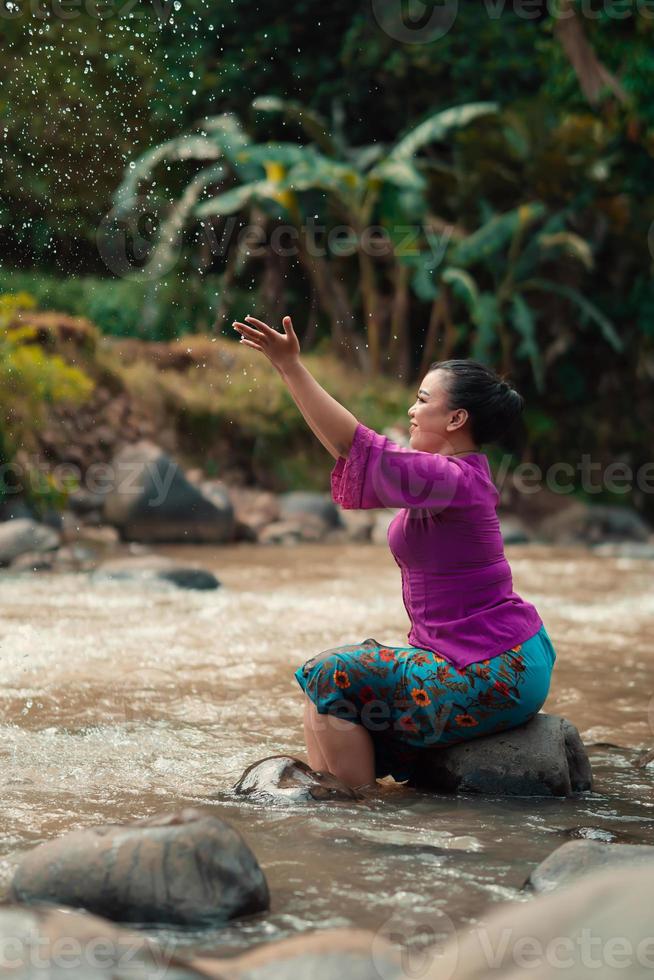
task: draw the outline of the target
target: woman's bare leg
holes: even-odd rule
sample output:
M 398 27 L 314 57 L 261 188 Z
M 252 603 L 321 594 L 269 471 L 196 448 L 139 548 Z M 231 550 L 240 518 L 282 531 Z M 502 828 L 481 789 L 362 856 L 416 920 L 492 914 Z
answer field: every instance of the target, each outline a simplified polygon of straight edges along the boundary
M 350 787 L 375 784 L 374 746 L 370 734 L 363 725 L 330 715 L 320 715 L 308 697 L 305 704 L 305 732 L 309 733 L 307 740 L 307 748 L 310 753 L 317 748 L 316 759 L 319 753 L 322 762 L 319 768 L 324 768 Z M 316 769 L 309 755 L 309 764 Z
M 304 734 L 307 751 L 309 766 L 315 771 L 328 772 L 328 767 L 327 762 L 321 750 L 320 745 L 312 726 L 312 708 L 314 714 L 317 714 L 312 701 L 305 695 L 304 718 Z

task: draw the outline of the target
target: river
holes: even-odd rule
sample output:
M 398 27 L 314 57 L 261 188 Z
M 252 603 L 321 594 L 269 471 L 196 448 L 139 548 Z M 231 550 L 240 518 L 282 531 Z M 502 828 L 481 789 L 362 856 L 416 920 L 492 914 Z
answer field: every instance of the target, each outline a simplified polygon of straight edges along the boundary
M 93 581 L 86 573 L 1 575 L 0 800 L 0 889 L 5 890 L 19 856 L 33 845 L 71 829 L 131 819 L 187 805 L 209 806 L 243 833 L 266 872 L 272 895 L 271 912 L 209 931 L 158 930 L 159 938 L 201 951 L 231 952 L 316 927 L 355 925 L 381 931 L 417 950 L 476 920 L 497 902 L 528 900 L 519 889 L 532 868 L 555 847 L 574 836 L 654 844 L 654 766 L 637 769 L 634 758 L 654 744 L 654 594 L 651 561 L 601 557 L 581 548 L 518 545 L 506 548 L 517 592 L 536 604 L 558 653 L 545 711 L 565 715 L 579 728 L 593 762 L 596 789 L 576 800 L 427 795 L 403 790 L 363 804 L 268 805 L 237 798 L 231 788 L 245 767 L 264 756 L 287 753 L 304 758 L 300 692 L 292 670 L 319 650 L 371 636 L 388 645 L 404 644 L 408 627 L 396 564 L 385 546 L 354 544 L 305 544 L 284 547 L 241 544 L 219 548 L 182 546 L 159 548 L 160 552 L 214 569 L 223 586 L 214 592 L 183 591 L 172 586 Z

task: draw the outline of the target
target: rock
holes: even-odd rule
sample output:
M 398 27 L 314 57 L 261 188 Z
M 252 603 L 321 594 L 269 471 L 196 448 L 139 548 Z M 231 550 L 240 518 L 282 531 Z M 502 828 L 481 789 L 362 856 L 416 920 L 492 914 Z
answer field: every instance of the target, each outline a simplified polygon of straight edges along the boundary
M 300 518 L 293 520 L 276 521 L 263 527 L 258 533 L 257 540 L 262 544 L 294 544 L 301 541 L 320 541 L 325 537 L 327 530 L 321 519 L 305 515 Z
M 371 536 L 372 543 L 376 544 L 387 545 L 388 543 L 387 537 L 389 525 L 399 511 L 399 509 L 394 509 L 386 508 L 382 511 L 376 511 Z
M 105 497 L 104 510 L 105 520 L 119 529 L 124 540 L 151 542 L 200 542 L 223 543 L 234 539 L 234 517 L 232 505 L 227 497 L 219 505 L 214 497 L 211 501 L 200 489 L 187 480 L 179 466 L 159 447 L 147 441 L 141 441 L 120 451 L 113 459 L 114 485 Z
M 340 516 L 345 529 L 347 540 L 354 542 L 370 542 L 377 516 L 374 511 L 368 510 L 341 510 Z
M 239 538 L 245 540 L 257 540 L 259 532 L 267 525 L 279 520 L 280 514 L 280 507 L 278 497 L 272 492 L 255 489 L 248 487 L 232 488 L 231 494 L 234 506 L 238 529 L 237 533 Z
M 530 796 L 567 796 L 592 789 L 592 773 L 589 760 L 575 725 L 561 717 L 540 712 L 526 723 L 503 732 L 471 739 L 451 746 L 422 751 L 420 765 L 411 783 L 436 792 L 451 792 Z
M 320 800 L 357 800 L 361 798 L 359 794 L 331 774 L 313 771 L 305 762 L 281 755 L 266 758 L 255 763 L 246 769 L 233 789 L 237 794 L 258 796 L 286 802 L 306 802 Z
M 516 516 L 499 514 L 500 527 L 504 545 L 527 543 L 533 539 L 524 522 Z
M 112 980 L 119 977 L 131 980 L 198 980 L 207 975 L 198 973 L 183 959 L 153 942 L 151 938 L 136 931 L 125 929 L 99 917 L 66 909 L 30 908 L 18 905 L 4 905 L 0 910 L 0 947 L 3 951 L 1 975 L 6 977 L 5 967 L 16 980 Z
M 642 866 L 648 867 L 654 879 L 654 846 L 639 844 L 608 843 L 590 839 L 570 840 L 558 847 L 532 871 L 523 887 L 538 893 L 548 892 L 577 880 L 581 877 L 609 867 L 613 868 L 617 871 L 625 867 Z
M 0 523 L 0 565 L 7 565 L 20 555 L 28 552 L 35 553 L 46 553 L 58 549 L 60 542 L 60 536 L 55 530 L 29 518 L 19 518 Z
M 199 926 L 224 924 L 227 920 L 269 909 L 269 895 L 266 880 L 253 853 L 237 831 L 210 812 L 194 808 L 185 808 L 177 812 L 160 814 L 125 825 L 109 825 L 74 831 L 36 846 L 20 862 L 11 883 L 11 899 L 26 904 L 41 902 L 81 908 L 118 922 L 163 923 Z
M 73 514 L 82 517 L 90 513 L 103 508 L 104 502 L 104 494 L 98 493 L 94 493 L 84 488 L 80 488 L 69 495 L 67 502 L 67 506 Z
M 215 589 L 220 586 L 220 582 L 212 572 L 197 566 L 177 562 L 164 556 L 147 554 L 103 562 L 93 575 L 93 580 L 111 579 L 139 581 L 160 580 L 173 583 L 181 588 L 202 590 Z
M 539 536 L 549 542 L 560 544 L 572 544 L 582 542 L 588 544 L 610 541 L 625 541 L 646 542 L 650 535 L 651 529 L 634 509 L 621 505 L 584 504 L 579 501 L 571 501 L 569 505 L 560 512 L 546 518 L 538 527 Z
M 295 519 L 307 516 L 315 518 L 324 524 L 325 529 L 342 527 L 338 506 L 333 501 L 329 493 L 298 491 L 284 493 L 279 495 L 280 518 L 285 519 Z
M 34 572 L 41 571 L 49 571 L 54 567 L 55 561 L 55 553 L 25 552 L 14 559 L 11 563 L 10 567 L 12 571 L 30 571 Z
M 356 929 L 322 929 L 316 932 L 298 935 L 279 941 L 261 945 L 241 955 L 227 959 L 218 959 L 202 956 L 192 959 L 189 964 L 215 980 L 406 980 L 411 976 L 432 976 L 412 971 L 404 972 L 402 951 L 378 932 Z M 452 975 L 443 973 L 443 980 Z
M 85 571 L 93 569 L 97 563 L 97 554 L 93 549 L 82 543 L 74 543 L 60 548 L 56 555 L 55 564 L 58 570 Z
M 459 932 L 443 946 L 424 950 L 424 961 L 430 963 L 429 977 L 455 980 L 512 980 L 528 976 L 543 980 L 560 980 L 563 976 L 576 980 L 643 980 L 654 971 L 654 941 L 652 937 L 652 909 L 654 905 L 654 878 L 651 867 L 598 871 L 554 894 L 536 896 L 529 902 L 507 902 L 493 908 L 472 926 Z
M 630 541 L 626 542 L 606 542 L 593 546 L 593 553 L 608 557 L 623 557 L 635 559 L 645 559 L 650 560 L 654 559 L 654 543 L 639 541 Z

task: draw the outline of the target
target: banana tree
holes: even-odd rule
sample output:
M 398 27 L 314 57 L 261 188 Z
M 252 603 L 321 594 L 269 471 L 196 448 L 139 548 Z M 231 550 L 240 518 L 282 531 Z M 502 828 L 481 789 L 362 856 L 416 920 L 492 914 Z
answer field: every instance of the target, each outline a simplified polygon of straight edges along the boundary
M 424 238 L 423 218 L 427 210 L 427 180 L 417 154 L 429 144 L 446 142 L 451 132 L 497 110 L 495 103 L 479 103 L 455 107 L 433 114 L 389 148 L 380 146 L 348 147 L 341 136 L 330 136 L 328 121 L 293 102 L 268 97 L 255 100 L 254 108 L 268 112 L 281 112 L 304 127 L 313 140 L 313 144 L 279 143 L 256 144 L 242 150 L 237 157 L 243 163 L 259 165 L 260 178 L 217 194 L 196 206 L 195 214 L 202 218 L 224 216 L 256 203 L 278 207 L 297 230 L 300 260 L 313 282 L 322 305 L 333 310 L 332 325 L 336 342 L 350 345 L 356 333 L 354 303 L 349 300 L 343 276 L 336 271 L 337 262 L 313 255 L 309 247 L 310 219 L 317 192 L 325 198 L 331 218 L 341 222 L 351 231 L 357 265 L 357 278 L 366 343 L 355 344 L 361 365 L 373 376 L 390 364 L 401 377 L 409 375 L 408 307 L 410 278 L 407 258 L 420 250 L 416 242 Z M 376 257 L 371 254 L 373 222 L 385 229 L 386 241 L 375 242 Z M 382 332 L 385 309 L 390 309 L 388 343 L 384 352 Z M 382 298 L 390 293 L 390 305 Z
M 494 344 L 499 339 L 501 368 L 505 373 L 513 370 L 515 357 L 528 360 L 538 390 L 544 390 L 546 367 L 572 344 L 572 336 L 548 338 L 543 329 L 544 312 L 537 305 L 539 295 L 563 299 L 567 308 L 574 310 L 581 328 L 589 324 L 599 329 L 602 338 L 618 352 L 623 351 L 623 343 L 609 319 L 575 287 L 539 275 L 539 266 L 558 257 L 587 271 L 593 268 L 592 249 L 586 240 L 566 227 L 570 216 L 565 211 L 549 215 L 542 202 L 532 201 L 506 213 L 491 216 L 473 233 L 451 243 L 440 266 L 433 270 L 429 254 L 424 254 L 415 261 L 414 286 L 423 298 L 433 300 L 433 313 L 424 349 L 421 370 L 426 371 L 444 327 L 444 343 L 438 352 L 441 358 L 449 357 L 459 337 L 453 323 L 454 309 L 464 310 L 473 329 L 471 356 L 490 363 L 495 360 Z

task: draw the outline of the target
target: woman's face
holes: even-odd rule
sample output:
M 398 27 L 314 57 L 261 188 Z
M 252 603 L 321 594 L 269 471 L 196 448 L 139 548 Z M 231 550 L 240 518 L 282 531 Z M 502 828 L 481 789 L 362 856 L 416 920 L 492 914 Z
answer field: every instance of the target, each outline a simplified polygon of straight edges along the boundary
M 415 402 L 408 411 L 410 419 L 410 448 L 422 451 L 447 454 L 460 448 L 461 438 L 469 413 L 464 409 L 448 409 L 448 394 L 445 387 L 446 381 L 446 371 L 436 370 L 427 374 L 419 386 Z

